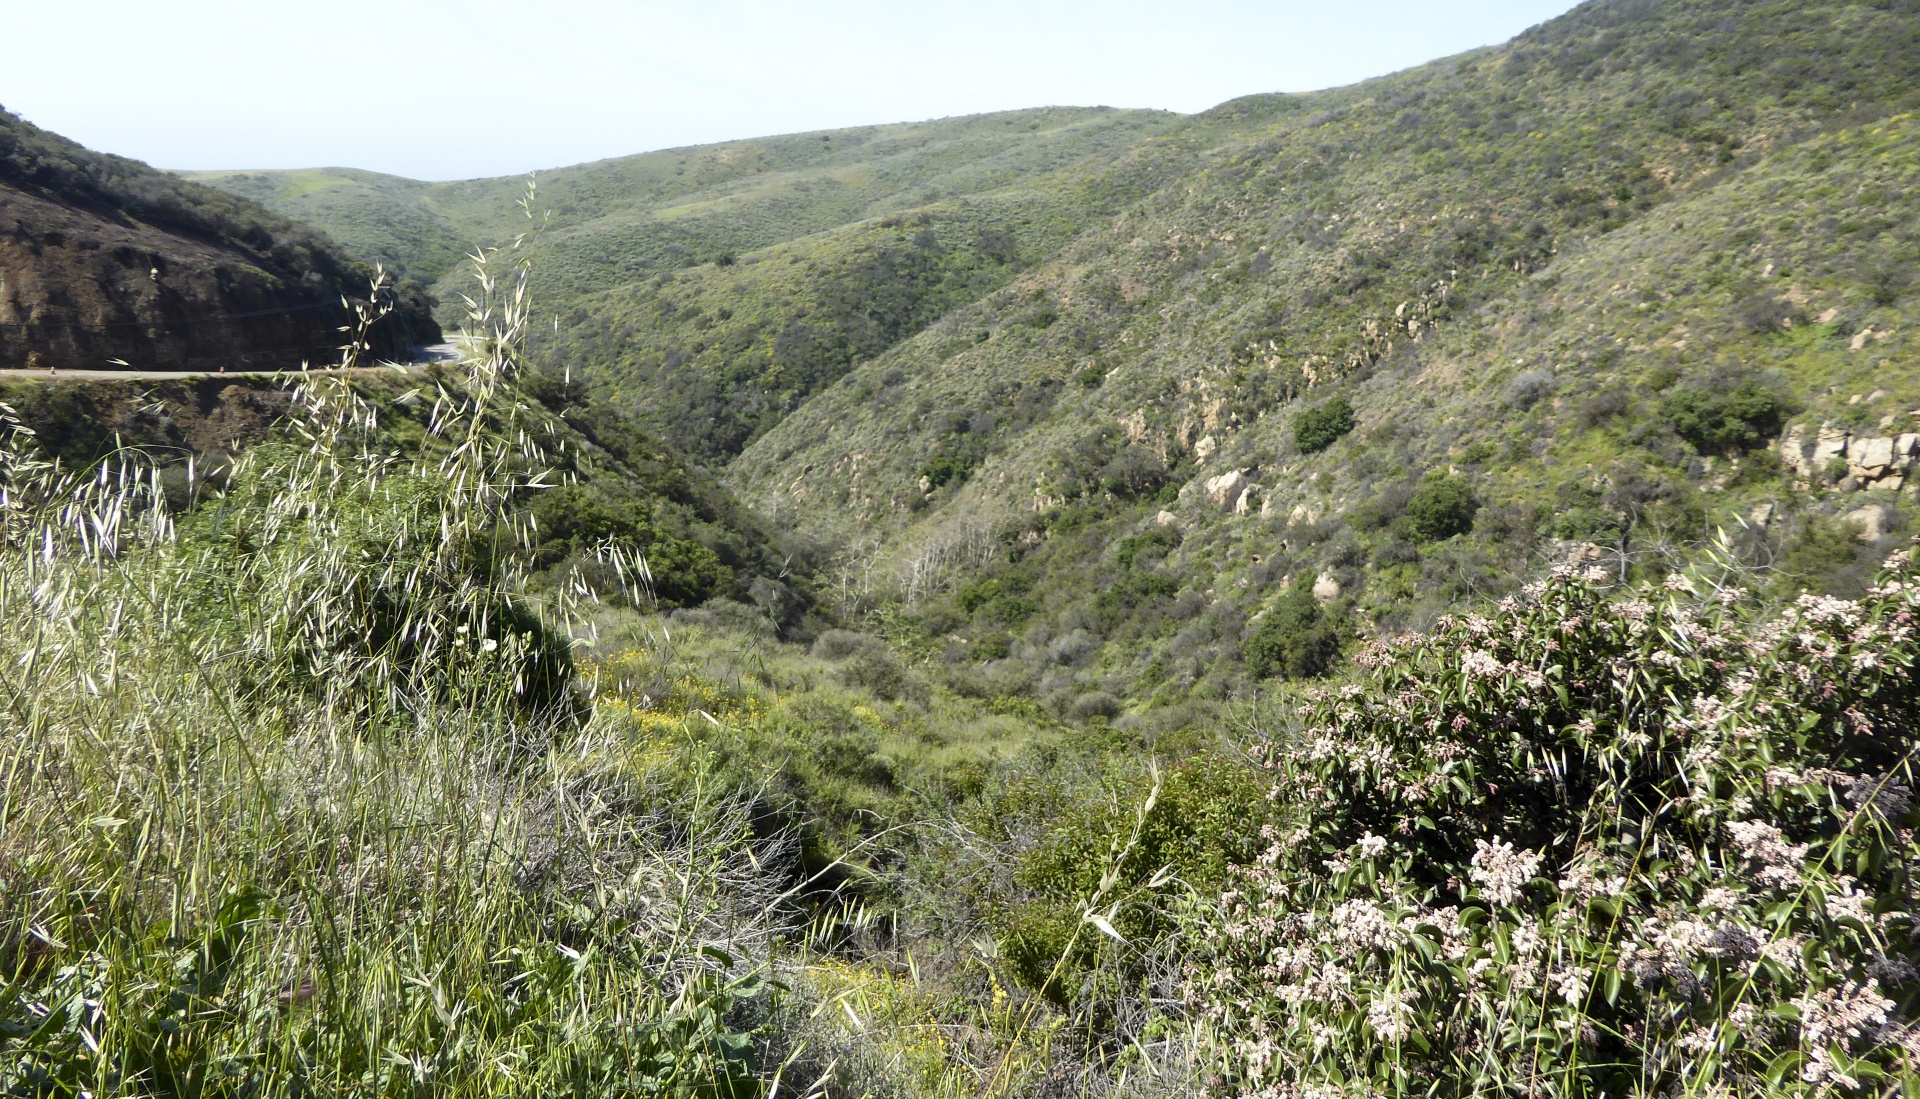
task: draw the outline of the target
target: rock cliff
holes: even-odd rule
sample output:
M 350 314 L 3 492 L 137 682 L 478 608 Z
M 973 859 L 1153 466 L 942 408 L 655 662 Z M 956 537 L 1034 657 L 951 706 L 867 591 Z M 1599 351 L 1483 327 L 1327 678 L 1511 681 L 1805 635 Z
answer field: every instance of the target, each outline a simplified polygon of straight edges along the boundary
M 371 291 L 372 270 L 344 255 L 325 235 L 240 198 L 180 180 L 133 161 L 100 155 L 0 110 L 0 368 L 37 367 L 191 369 L 284 367 L 332 361 L 353 314 L 349 302 L 366 300 Z M 411 286 L 383 292 L 393 310 L 371 335 L 375 355 L 403 359 L 412 345 L 440 340 L 424 294 Z

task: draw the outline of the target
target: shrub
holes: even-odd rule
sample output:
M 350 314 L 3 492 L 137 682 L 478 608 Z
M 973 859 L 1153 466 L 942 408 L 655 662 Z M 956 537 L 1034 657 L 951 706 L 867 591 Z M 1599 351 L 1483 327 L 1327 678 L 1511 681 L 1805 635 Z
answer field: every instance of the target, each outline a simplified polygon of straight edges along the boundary
M 812 655 L 823 659 L 840 660 L 865 652 L 885 652 L 884 643 L 871 635 L 840 629 L 833 629 L 823 632 L 812 644 Z
M 1244 647 L 1244 657 L 1250 676 L 1256 680 L 1279 676 L 1292 679 L 1316 677 L 1324 674 L 1337 656 L 1340 642 L 1337 630 L 1311 592 L 1294 589 L 1286 593 L 1268 611 Z
M 1323 451 L 1355 428 L 1355 419 L 1351 404 L 1344 397 L 1336 397 L 1321 405 L 1304 409 L 1295 415 L 1293 426 L 1294 441 L 1297 448 L 1303 455 Z
M 1790 596 L 1804 590 L 1829 591 L 1859 564 L 1864 548 L 1857 528 L 1842 520 L 1809 516 L 1786 542 L 1775 581 L 1781 594 Z
M 1618 390 L 1606 390 L 1581 403 L 1576 420 L 1583 429 L 1590 429 L 1601 426 L 1626 414 L 1630 406 L 1626 394 Z
M 1788 400 L 1779 392 L 1750 377 L 1728 386 L 1711 380 L 1671 391 L 1663 404 L 1676 432 L 1702 453 L 1742 453 L 1759 447 L 1780 433 L 1784 418 L 1793 411 Z
M 1528 409 L 1552 393 L 1557 383 L 1554 374 L 1547 370 L 1530 370 L 1517 375 L 1509 385 L 1509 402 L 1514 406 L 1523 410 Z
M 897 700 L 911 693 L 914 687 L 901 664 L 882 648 L 858 653 L 842 670 L 842 674 L 848 683 L 865 688 L 878 697 L 890 701 Z
M 1078 696 L 1069 707 L 1068 715 L 1075 720 L 1086 721 L 1094 718 L 1111 719 L 1118 716 L 1122 709 L 1121 703 L 1112 695 L 1103 691 L 1091 691 Z
M 1807 595 L 1772 623 L 1750 620 L 1737 587 L 1684 580 L 1612 601 L 1568 571 L 1488 614 L 1445 619 L 1432 637 L 1370 646 L 1360 657 L 1366 677 L 1339 692 L 1312 691 L 1280 736 L 1255 748 L 1271 769 L 1278 818 L 1291 822 L 1225 891 L 1196 898 L 1178 933 L 1190 944 L 1185 995 L 1219 1039 L 1216 1068 L 1236 1090 L 1306 1095 L 1345 1081 L 1418 1081 L 1421 1094 L 1823 1094 L 1867 1079 L 1890 1093 L 1914 1086 L 1908 1043 L 1920 950 L 1909 873 L 1917 858 L 1913 729 L 1920 728 L 1920 641 L 1907 624 L 1920 612 L 1920 590 L 1907 555 L 1863 603 Z
M 948 454 L 941 454 L 934 457 L 920 470 L 920 477 L 927 483 L 929 491 L 937 489 L 951 482 L 963 482 L 971 473 L 972 465 L 966 458 Z
M 1415 536 L 1424 541 L 1438 541 L 1469 532 L 1479 506 L 1466 480 L 1460 476 L 1435 472 L 1428 474 L 1414 489 L 1408 500 L 1403 514 Z

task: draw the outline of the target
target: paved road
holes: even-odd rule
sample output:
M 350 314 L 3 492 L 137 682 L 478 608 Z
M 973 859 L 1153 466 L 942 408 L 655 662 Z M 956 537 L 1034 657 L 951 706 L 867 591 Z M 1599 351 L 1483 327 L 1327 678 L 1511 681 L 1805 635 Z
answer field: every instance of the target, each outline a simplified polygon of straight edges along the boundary
M 217 370 L 179 371 L 136 369 L 61 369 L 51 373 L 44 370 L 14 369 L 0 369 L 0 380 L 181 380 L 212 376 L 239 377 L 296 377 L 303 372 L 296 370 L 253 371 L 231 370 L 223 374 Z M 415 348 L 416 361 L 406 364 L 384 363 L 377 366 L 355 368 L 353 372 L 362 374 L 416 371 L 432 365 L 457 361 L 459 352 L 451 343 Z M 326 368 L 314 368 L 313 373 L 326 372 Z

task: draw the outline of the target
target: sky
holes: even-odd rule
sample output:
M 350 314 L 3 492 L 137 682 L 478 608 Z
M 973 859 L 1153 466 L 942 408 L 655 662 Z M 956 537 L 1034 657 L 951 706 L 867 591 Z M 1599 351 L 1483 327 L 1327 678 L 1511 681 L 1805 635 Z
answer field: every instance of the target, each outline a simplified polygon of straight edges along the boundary
M 0 24 L 14 44 L 0 64 L 0 105 L 83 144 L 171 169 L 358 167 L 430 180 L 504 175 L 663 148 L 767 135 L 1050 105 L 1100 105 L 1198 111 L 1240 95 L 1334 87 L 1502 40 L 1573 6 L 1571 0 L 893 0 L 706 0 L 674 4 L 632 0 L 0 0 Z

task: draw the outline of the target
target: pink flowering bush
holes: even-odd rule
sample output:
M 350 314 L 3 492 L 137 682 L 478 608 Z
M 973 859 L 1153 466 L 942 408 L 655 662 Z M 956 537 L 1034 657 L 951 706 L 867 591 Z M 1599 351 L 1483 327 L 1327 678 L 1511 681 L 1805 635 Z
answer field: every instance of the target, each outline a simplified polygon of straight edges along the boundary
M 1358 683 L 1314 693 L 1257 748 L 1273 779 L 1266 851 L 1220 894 L 1196 897 L 1185 911 L 1184 997 L 1209 1040 L 1218 1092 L 1278 1097 L 1347 1094 L 1869 1094 L 1920 1086 L 1920 1033 L 1913 1028 L 1920 929 L 1915 913 L 1914 767 L 1920 586 L 1904 553 L 1863 601 L 1811 597 L 1758 622 L 1740 592 L 1675 576 L 1662 591 L 1609 596 L 1591 578 L 1564 571 L 1490 613 L 1445 620 L 1431 636 L 1371 645 Z

